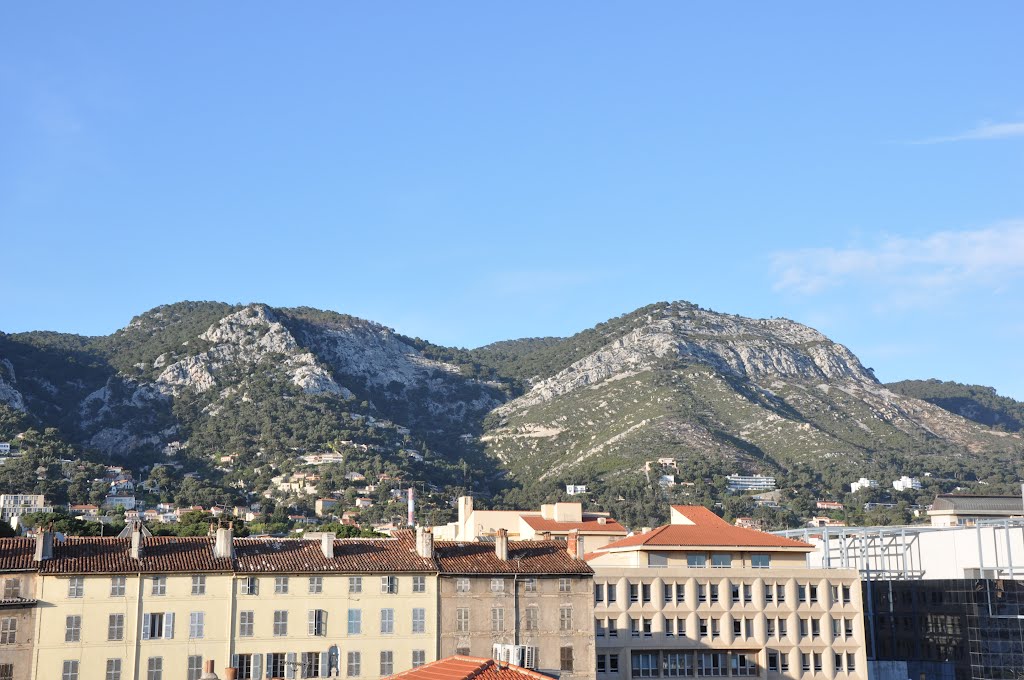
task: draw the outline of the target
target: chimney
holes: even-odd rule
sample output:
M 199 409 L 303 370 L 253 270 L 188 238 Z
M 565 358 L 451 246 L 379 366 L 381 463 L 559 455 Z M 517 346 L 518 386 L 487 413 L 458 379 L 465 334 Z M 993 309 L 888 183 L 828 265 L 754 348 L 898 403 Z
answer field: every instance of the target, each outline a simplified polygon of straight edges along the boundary
M 408 501 L 408 508 L 407 525 L 411 527 L 415 525 L 415 492 L 414 487 L 410 486 L 407 491 Z
M 131 550 L 130 554 L 132 559 L 137 560 L 141 560 L 143 554 L 141 522 L 137 521 L 132 521 L 131 538 Z
M 434 538 L 431 529 L 423 527 L 417 527 L 416 532 L 416 552 L 420 557 L 428 559 L 433 559 L 435 555 L 434 548 Z
M 507 529 L 502 528 L 497 530 L 495 541 L 495 553 L 499 560 L 508 560 L 508 533 Z
M 230 559 L 234 557 L 233 540 L 233 523 L 229 523 L 228 527 L 217 527 L 214 545 L 214 557 L 220 559 Z
M 597 523 L 602 526 L 605 526 L 607 523 L 607 518 L 602 516 L 597 518 Z
M 236 680 L 237 676 L 237 669 L 233 668 L 227 668 L 223 671 L 225 672 L 225 680 Z
M 567 551 L 570 556 L 574 558 L 578 558 L 581 557 L 579 548 L 580 541 L 579 532 L 577 529 L 569 530 L 567 537 Z
M 38 530 L 35 539 L 35 548 L 34 561 L 39 562 L 49 560 L 53 558 L 53 540 L 54 536 L 52 531 L 48 528 Z
M 219 680 L 219 679 L 214 670 L 214 660 L 207 660 L 204 664 L 204 673 L 200 676 L 199 680 Z
M 321 534 L 320 538 L 321 542 L 321 551 L 326 559 L 334 559 L 334 542 L 336 537 L 336 533 L 326 532 Z
M 551 533 L 548 531 L 543 531 L 538 534 L 540 540 L 546 541 L 551 540 Z

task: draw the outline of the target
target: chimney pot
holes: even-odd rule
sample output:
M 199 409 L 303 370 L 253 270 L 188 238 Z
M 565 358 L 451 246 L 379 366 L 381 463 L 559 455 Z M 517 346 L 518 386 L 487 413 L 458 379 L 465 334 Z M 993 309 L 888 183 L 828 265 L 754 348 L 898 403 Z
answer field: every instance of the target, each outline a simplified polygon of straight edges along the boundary
M 214 557 L 220 559 L 230 559 L 234 557 L 233 540 L 233 531 L 230 526 L 216 529 L 216 536 L 214 546 Z
M 580 541 L 579 532 L 577 529 L 569 530 L 567 537 L 567 544 L 566 548 L 568 553 L 571 557 L 578 558 L 581 556 L 579 546 Z
M 336 537 L 336 533 L 321 533 L 321 551 L 326 559 L 334 559 L 334 542 Z
M 237 669 L 233 668 L 227 668 L 224 670 L 225 676 L 225 680 L 236 680 L 237 676 Z
M 497 530 L 495 540 L 495 553 L 499 560 L 508 560 L 508 533 L 507 529 L 501 528 Z
M 434 539 L 431 529 L 421 526 L 416 528 L 416 551 L 419 556 L 426 559 L 431 559 L 435 558 Z
M 142 538 L 141 521 L 132 521 L 131 543 L 130 554 L 132 559 L 137 560 L 141 560 L 143 553 Z
M 42 529 L 37 532 L 35 539 L 35 549 L 34 560 L 38 562 L 49 560 L 53 558 L 53 532 L 49 529 Z

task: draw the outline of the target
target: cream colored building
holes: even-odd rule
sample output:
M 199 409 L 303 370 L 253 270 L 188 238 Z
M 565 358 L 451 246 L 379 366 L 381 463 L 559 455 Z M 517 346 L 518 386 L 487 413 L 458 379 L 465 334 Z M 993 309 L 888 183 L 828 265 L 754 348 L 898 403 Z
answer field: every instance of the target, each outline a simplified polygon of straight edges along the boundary
M 30 678 L 32 656 L 35 643 L 37 603 L 34 596 L 37 577 L 34 558 L 35 542 L 30 539 L 6 538 L 0 540 L 0 680 L 26 680 Z
M 510 540 L 538 540 L 549 538 L 565 541 L 571 531 L 577 532 L 583 551 L 588 552 L 627 535 L 627 530 L 606 512 L 584 512 L 580 502 L 563 502 L 542 505 L 540 511 L 500 510 L 475 510 L 472 497 L 465 496 L 458 499 L 458 518 L 456 522 L 432 528 L 437 540 L 474 541 L 481 537 L 494 538 L 499 530 L 505 530 Z
M 606 545 L 587 558 L 594 571 L 596 670 L 598 680 L 617 678 L 715 676 L 860 680 L 867 677 L 860 582 L 856 570 L 808 568 L 806 556 L 813 547 L 801 542 L 730 525 L 703 507 L 673 506 L 671 524 Z
M 336 539 L 328 533 L 319 540 L 232 539 L 230 530 L 222 527 L 213 538 L 144 537 L 138 530 L 128 538 L 70 538 L 41 550 L 38 568 L 36 639 L 29 677 L 40 680 L 192 680 L 200 677 L 203 662 L 212 659 L 216 668 L 237 667 L 239 679 L 328 677 L 335 671 L 342 677 L 377 678 L 437 659 L 437 570 L 432 558 L 418 556 L 410 534 L 388 539 Z

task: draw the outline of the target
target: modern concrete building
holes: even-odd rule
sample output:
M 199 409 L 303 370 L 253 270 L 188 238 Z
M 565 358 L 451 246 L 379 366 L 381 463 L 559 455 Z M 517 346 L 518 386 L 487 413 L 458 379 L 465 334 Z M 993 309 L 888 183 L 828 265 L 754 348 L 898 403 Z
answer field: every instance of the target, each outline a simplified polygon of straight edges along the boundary
M 933 526 L 943 527 L 950 526 L 966 526 L 975 524 L 980 520 L 986 520 L 1024 517 L 1024 501 L 1021 496 L 985 496 L 973 495 L 941 494 L 936 497 L 927 513 Z
M 46 505 L 45 495 L 39 494 L 0 494 L 0 521 L 9 522 L 12 517 L 41 512 L 52 512 L 54 507 Z
M 807 567 L 806 556 L 813 546 L 799 541 L 732 526 L 703 507 L 672 506 L 671 524 L 609 544 L 586 556 L 594 571 L 597 679 L 652 677 L 716 676 L 776 678 L 862 679 L 867 677 L 859 574 L 854 569 L 824 569 Z
M 726 477 L 728 490 L 732 492 L 738 492 L 757 491 L 761 492 L 774 490 L 776 487 L 776 480 L 774 477 L 759 475 L 743 475 L 733 474 Z
M 458 518 L 456 522 L 433 528 L 434 536 L 439 540 L 475 541 L 479 538 L 494 538 L 500 529 L 504 529 L 511 540 L 535 540 L 547 537 L 565 541 L 571 532 L 577 532 L 583 544 L 583 552 L 588 552 L 628 534 L 627 530 L 605 512 L 584 512 L 581 503 L 567 502 L 543 505 L 540 511 L 527 511 L 481 510 L 475 509 L 472 497 L 465 496 L 458 499 Z
M 851 493 L 855 493 L 862 489 L 878 488 L 878 481 L 862 477 L 858 480 L 851 483 Z
M 918 478 L 906 476 L 902 476 L 902 477 L 892 482 L 892 487 L 897 491 L 919 490 L 922 488 L 922 484 Z
M 593 584 L 592 570 L 574 551 L 579 542 L 573 537 L 565 543 L 558 541 L 509 541 L 506 530 L 500 528 L 493 542 L 437 542 L 435 547 L 439 576 L 440 608 L 440 654 L 442 658 L 457 654 L 465 656 L 490 657 L 550 674 L 563 680 L 594 679 Z

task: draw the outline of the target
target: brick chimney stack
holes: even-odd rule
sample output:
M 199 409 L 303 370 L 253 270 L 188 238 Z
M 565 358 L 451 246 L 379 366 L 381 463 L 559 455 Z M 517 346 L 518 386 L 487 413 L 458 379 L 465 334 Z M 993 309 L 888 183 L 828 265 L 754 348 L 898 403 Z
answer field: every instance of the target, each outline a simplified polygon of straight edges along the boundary
M 495 553 L 499 560 L 508 560 L 508 533 L 507 529 L 502 528 L 497 530 L 497 533 L 495 539 Z

